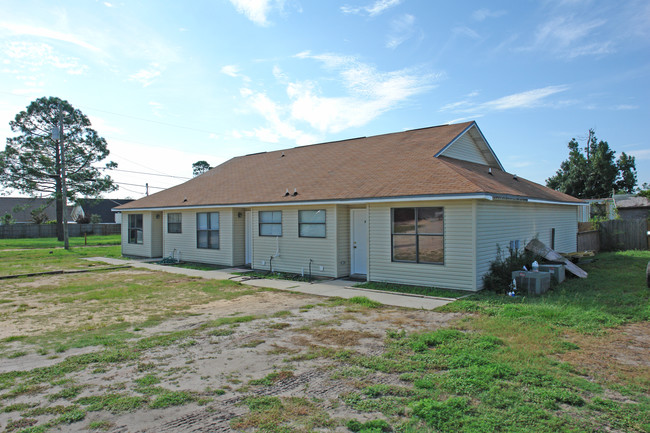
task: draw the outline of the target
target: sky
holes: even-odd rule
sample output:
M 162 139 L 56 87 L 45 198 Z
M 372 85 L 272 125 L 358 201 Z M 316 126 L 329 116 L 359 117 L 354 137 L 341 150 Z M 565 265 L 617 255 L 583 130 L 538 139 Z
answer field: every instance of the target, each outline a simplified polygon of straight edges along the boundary
M 8 123 L 34 99 L 52 95 L 66 100 L 89 117 L 95 130 L 108 141 L 109 159 L 118 163 L 118 171 L 110 172 L 120 188 L 106 197 L 136 198 L 161 190 L 192 178 L 192 163 L 204 159 L 213 166 L 239 155 L 445 124 L 475 120 L 507 172 L 544 184 L 568 156 L 567 142 L 575 137 L 584 146 L 590 128 L 619 155 L 622 151 L 635 157 L 639 184 L 650 181 L 650 144 L 645 128 L 650 120 L 650 1 L 551 0 L 473 1 L 396 0 L 301 0 L 76 1 L 0 0 L 0 138 L 13 136 Z

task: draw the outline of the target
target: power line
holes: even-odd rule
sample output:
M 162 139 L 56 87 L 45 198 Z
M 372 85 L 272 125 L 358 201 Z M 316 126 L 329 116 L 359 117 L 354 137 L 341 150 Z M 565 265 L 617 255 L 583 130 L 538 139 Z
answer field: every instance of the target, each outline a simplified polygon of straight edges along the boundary
M 122 182 L 113 182 L 119 185 L 126 185 L 140 187 L 147 188 L 147 185 L 134 184 L 130 183 Z M 148 184 L 148 188 L 164 190 L 170 188 L 172 187 L 157 187 L 149 185 Z
M 192 179 L 187 177 L 178 176 L 163 174 L 151 173 L 134 171 L 128 170 L 116 169 L 112 169 L 104 167 L 99 167 L 99 169 L 104 170 L 132 173 L 137 174 L 156 176 L 173 178 L 189 180 Z

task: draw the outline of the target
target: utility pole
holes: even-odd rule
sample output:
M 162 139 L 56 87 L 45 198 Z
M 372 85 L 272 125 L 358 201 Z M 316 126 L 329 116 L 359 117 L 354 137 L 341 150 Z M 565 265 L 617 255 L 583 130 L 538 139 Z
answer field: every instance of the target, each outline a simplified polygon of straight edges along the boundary
M 149 187 L 148 183 L 145 184 L 146 190 L 146 196 L 150 195 L 149 194 Z
M 61 108 L 61 104 L 59 103 L 59 140 L 61 159 L 61 174 L 62 196 L 63 220 L 64 249 L 69 250 L 69 242 L 67 220 L 67 191 L 66 182 L 65 159 L 65 149 L 63 131 L 63 114 Z

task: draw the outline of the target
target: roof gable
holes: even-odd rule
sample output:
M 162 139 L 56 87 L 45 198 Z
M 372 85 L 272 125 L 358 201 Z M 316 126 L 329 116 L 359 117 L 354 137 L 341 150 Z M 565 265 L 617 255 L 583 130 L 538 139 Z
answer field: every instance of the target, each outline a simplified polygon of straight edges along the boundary
M 493 168 L 505 170 L 475 122 L 471 122 L 471 124 L 453 140 L 435 155 L 437 157 L 442 156 L 471 162 L 486 165 Z

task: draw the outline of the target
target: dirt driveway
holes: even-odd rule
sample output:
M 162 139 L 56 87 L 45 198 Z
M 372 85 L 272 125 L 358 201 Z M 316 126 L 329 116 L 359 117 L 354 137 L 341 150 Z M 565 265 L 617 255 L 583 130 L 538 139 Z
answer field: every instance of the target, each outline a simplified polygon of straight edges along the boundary
M 345 424 L 351 419 L 363 420 L 384 418 L 382 414 L 359 406 L 356 391 L 369 385 L 405 385 L 399 374 L 364 368 L 360 359 L 384 353 L 386 334 L 443 328 L 459 315 L 360 304 L 348 301 L 273 291 L 251 291 L 245 287 L 225 288 L 232 295 L 200 298 L 208 290 L 192 279 L 155 275 L 166 280 L 156 282 L 169 288 L 179 284 L 188 291 L 162 299 L 141 297 L 121 299 L 99 309 L 99 299 L 67 299 L 69 288 L 85 283 L 82 276 L 19 281 L 2 288 L 2 297 L 12 301 L 16 294 L 23 294 L 22 302 L 4 303 L 37 317 L 21 321 L 9 314 L 3 314 L 4 354 L 0 371 L 0 428 L 6 431 L 32 431 L 191 432 L 230 432 L 284 425 L 286 432 L 317 431 L 349 431 Z M 34 343 L 18 334 L 37 328 L 81 330 L 86 321 L 90 331 L 99 319 L 104 320 L 114 313 L 120 320 L 102 324 L 116 327 L 115 335 L 100 335 L 96 340 L 104 346 L 77 344 L 73 338 L 64 351 L 34 350 Z M 174 303 L 176 310 L 146 326 L 130 325 L 162 305 Z M 142 270 L 133 270 L 105 276 L 123 281 L 155 276 Z M 117 330 L 130 334 L 120 340 Z M 82 312 L 91 309 L 89 317 Z

